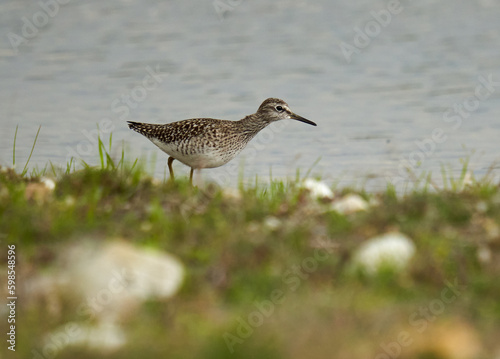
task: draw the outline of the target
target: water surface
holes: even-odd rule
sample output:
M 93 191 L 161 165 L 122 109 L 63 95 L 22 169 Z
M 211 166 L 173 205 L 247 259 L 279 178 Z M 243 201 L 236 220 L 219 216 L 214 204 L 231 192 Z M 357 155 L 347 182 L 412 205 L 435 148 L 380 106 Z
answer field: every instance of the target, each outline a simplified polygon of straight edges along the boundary
M 93 163 L 97 160 L 96 129 L 98 124 L 105 138 L 112 131 L 117 154 L 122 140 L 128 146 L 128 157 L 146 156 L 149 160 L 156 151 L 155 176 L 163 178 L 167 157 L 146 139 L 126 128 L 125 120 L 161 123 L 202 116 L 237 120 L 255 111 L 266 97 L 284 98 L 295 112 L 318 123 L 318 128 L 293 121 L 284 121 L 257 138 L 231 165 L 201 172 L 205 179 L 234 184 L 243 165 L 245 179 L 294 176 L 298 169 L 303 174 L 319 159 L 312 172 L 330 183 L 384 188 L 388 180 L 403 185 L 411 179 L 404 168 L 410 167 L 417 176 L 424 171 L 432 171 L 438 180 L 442 163 L 450 166 L 450 172 L 457 176 L 461 168 L 460 160 L 469 156 L 471 168 L 477 176 L 484 175 L 500 158 L 498 139 L 500 127 L 500 3 L 492 0 L 401 1 L 397 10 L 390 14 L 387 1 L 350 0 L 322 1 L 224 1 L 226 12 L 221 13 L 220 1 L 74 1 L 44 10 L 38 1 L 0 1 L 0 51 L 1 101 L 0 164 L 11 165 L 15 127 L 19 126 L 17 151 L 18 165 L 24 165 L 38 126 L 43 125 L 30 165 L 42 167 L 49 161 L 63 166 L 72 155 Z M 495 85 L 480 90 L 481 99 L 477 100 L 476 88 L 489 77 Z M 23 37 L 23 26 L 27 35 L 19 46 L 11 43 L 13 34 Z M 180 175 L 188 175 L 190 169 L 177 163 L 175 170 Z M 356 49 L 348 61 L 343 51 L 348 44 Z M 150 71 L 162 73 L 155 82 Z M 36 27 L 30 34 L 27 21 Z

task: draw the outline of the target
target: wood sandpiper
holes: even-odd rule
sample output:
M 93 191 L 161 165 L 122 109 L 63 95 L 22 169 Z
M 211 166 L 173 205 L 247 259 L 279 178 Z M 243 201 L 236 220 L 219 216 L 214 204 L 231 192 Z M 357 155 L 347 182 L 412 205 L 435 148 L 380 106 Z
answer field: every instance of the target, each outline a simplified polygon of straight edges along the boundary
M 127 121 L 129 128 L 145 136 L 163 151 L 169 155 L 168 162 L 170 177 L 173 181 L 174 177 L 172 162 L 177 160 L 191 168 L 190 175 L 190 183 L 192 183 L 193 171 L 197 169 L 218 167 L 227 163 L 243 150 L 247 144 L 254 136 L 271 123 L 283 119 L 292 119 L 316 126 L 313 122 L 293 113 L 285 101 L 275 98 L 268 98 L 261 104 L 256 113 L 249 115 L 238 121 L 232 121 L 207 118 L 190 119 L 166 124 L 150 124 Z

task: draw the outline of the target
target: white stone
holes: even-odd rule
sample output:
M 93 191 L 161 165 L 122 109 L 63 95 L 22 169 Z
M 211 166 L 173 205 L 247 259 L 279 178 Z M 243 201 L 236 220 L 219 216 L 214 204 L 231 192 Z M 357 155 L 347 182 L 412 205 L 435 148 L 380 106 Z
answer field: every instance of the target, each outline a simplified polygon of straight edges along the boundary
M 265 218 L 264 222 L 264 226 L 269 229 L 272 230 L 274 230 L 280 227 L 281 225 L 281 220 L 273 216 L 269 216 Z
M 68 253 L 67 258 L 69 266 L 64 277 L 70 280 L 78 291 L 87 296 L 108 290 L 114 295 L 107 299 L 116 312 L 125 302 L 143 300 L 151 297 L 166 298 L 174 295 L 182 283 L 183 275 L 183 267 L 176 259 L 167 254 L 152 250 L 141 249 L 125 242 L 117 241 L 98 246 L 91 244 L 74 246 Z
M 326 198 L 333 199 L 334 195 L 332 191 L 324 182 L 318 181 L 314 179 L 309 178 L 303 181 L 303 188 L 309 190 L 311 197 L 316 198 Z
M 368 274 L 376 274 L 382 267 L 390 267 L 396 270 L 401 270 L 406 267 L 416 251 L 413 241 L 406 236 L 400 233 L 392 232 L 380 236 L 374 237 L 362 243 L 355 253 L 353 259 L 354 266 L 364 269 Z
M 490 263 L 492 259 L 492 253 L 488 246 L 483 245 L 478 248 L 477 255 L 478 259 L 481 263 L 486 264 Z
M 53 190 L 54 190 L 56 186 L 54 181 L 51 179 L 46 177 L 42 177 L 40 181 L 44 184 L 47 189 L 52 191 Z
M 476 210 L 481 213 L 485 213 L 488 209 L 488 205 L 485 201 L 481 201 L 476 204 Z
M 27 287 L 29 297 L 38 298 L 47 296 L 54 298 L 56 311 L 61 302 L 67 298 L 77 299 L 75 310 L 78 316 L 74 319 L 78 334 L 63 346 L 82 345 L 105 351 L 117 349 L 126 344 L 126 334 L 120 326 L 124 318 L 134 314 L 142 303 L 149 298 L 165 299 L 174 295 L 182 284 L 184 273 L 183 265 L 171 255 L 155 250 L 139 248 L 124 241 L 100 241 L 80 240 L 70 248 L 62 251 L 51 272 L 28 280 Z M 48 334 L 47 339 L 56 334 L 69 323 L 67 323 L 60 328 Z M 92 324 L 88 324 L 90 319 Z
M 349 194 L 334 202 L 331 206 L 333 210 L 343 214 L 348 214 L 360 211 L 367 210 L 369 206 L 368 202 L 366 201 L 360 196 L 356 194 Z
M 225 198 L 233 200 L 240 200 L 242 197 L 241 191 L 240 190 L 235 188 L 228 187 L 223 189 L 222 193 Z

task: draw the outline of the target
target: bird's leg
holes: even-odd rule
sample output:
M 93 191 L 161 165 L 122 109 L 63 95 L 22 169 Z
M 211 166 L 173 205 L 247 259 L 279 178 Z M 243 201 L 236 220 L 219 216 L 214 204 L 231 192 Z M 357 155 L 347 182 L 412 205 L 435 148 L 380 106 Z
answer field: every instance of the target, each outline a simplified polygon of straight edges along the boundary
M 190 176 L 190 183 L 192 186 L 192 181 L 194 169 L 192 168 L 191 167 Z
M 175 159 L 176 158 L 170 157 L 168 159 L 168 164 L 170 176 L 170 178 L 173 182 L 174 178 L 174 174 L 172 166 L 172 164 Z

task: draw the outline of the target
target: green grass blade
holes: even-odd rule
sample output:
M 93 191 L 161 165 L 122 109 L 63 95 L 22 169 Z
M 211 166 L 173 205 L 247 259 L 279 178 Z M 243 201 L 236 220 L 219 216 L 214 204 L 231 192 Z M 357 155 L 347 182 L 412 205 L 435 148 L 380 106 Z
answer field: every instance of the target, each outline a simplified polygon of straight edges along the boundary
M 18 125 L 16 125 L 15 136 L 14 134 L 13 151 L 13 167 L 15 167 L 15 162 L 16 162 L 15 158 L 16 158 L 15 152 L 16 148 L 16 142 L 18 129 Z
M 138 162 L 138 158 L 136 158 L 132 165 L 130 169 L 130 171 L 133 171 L 136 166 Z
M 309 168 L 306 173 L 303 179 L 304 179 L 308 178 L 310 174 L 314 167 L 318 164 L 322 157 L 323 156 L 319 156 L 317 160 L 314 162 L 313 163 Z
M 73 164 L 74 167 L 74 159 L 75 161 L 74 157 L 71 157 L 69 162 L 68 162 L 66 166 L 66 170 L 65 174 L 70 174 L 71 172 L 71 168 Z
M 56 167 L 53 163 L 54 162 L 50 161 L 49 162 L 53 176 L 55 177 L 57 176 L 57 172 Z
M 108 152 L 106 151 L 105 150 L 106 160 L 106 169 L 112 168 L 110 169 L 115 170 L 117 168 L 112 158 Z
M 100 135 L 98 135 L 98 144 L 99 156 L 101 165 L 101 169 L 103 169 L 105 168 L 104 163 L 104 159 L 103 148 L 104 146 L 100 137 Z
M 37 140 L 38 139 L 39 133 L 41 129 L 41 124 L 39 127 L 36 135 L 34 141 L 30 154 L 26 163 L 21 174 L 23 176 L 26 174 L 28 165 L 32 156 Z
M 92 166 L 82 159 L 79 161 L 81 161 L 83 168 L 84 166 L 86 170 L 87 168 L 87 170 L 92 168 Z
M 122 142 L 121 153 L 121 157 L 117 165 L 117 169 L 118 168 L 122 171 L 124 171 L 125 167 L 124 161 L 125 159 L 125 145 L 123 141 Z

